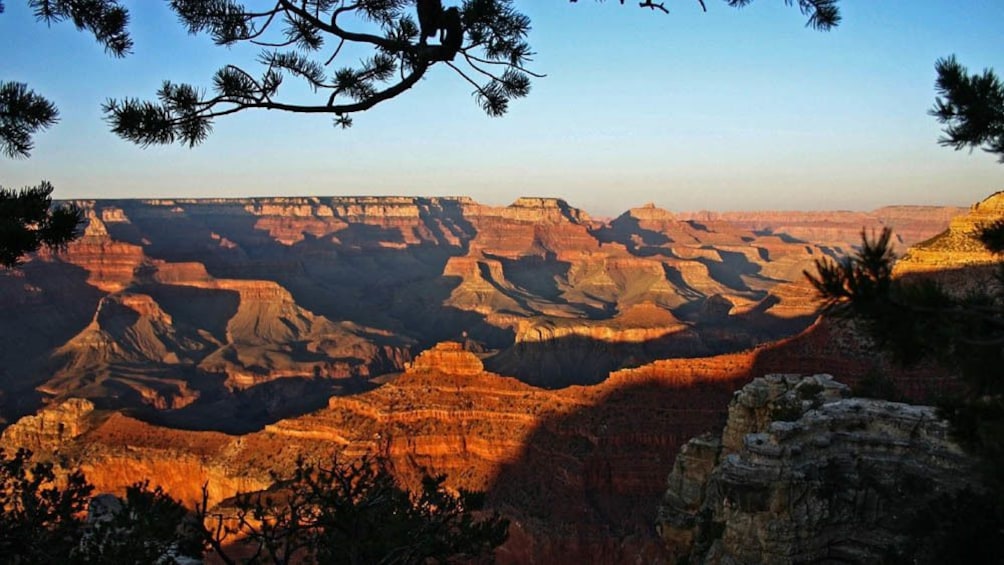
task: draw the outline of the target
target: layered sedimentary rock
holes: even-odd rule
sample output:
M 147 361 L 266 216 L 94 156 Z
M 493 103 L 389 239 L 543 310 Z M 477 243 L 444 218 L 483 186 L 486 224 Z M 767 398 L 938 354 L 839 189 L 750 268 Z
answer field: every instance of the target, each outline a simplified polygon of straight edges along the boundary
M 104 220 L 98 217 L 98 210 L 91 209 L 87 211 L 86 225 L 82 237 L 69 244 L 65 256 L 68 263 L 85 268 L 88 272 L 87 282 L 105 292 L 114 292 L 124 289 L 132 280 L 136 269 L 145 259 L 142 246 L 126 242 L 113 240 L 108 233 L 105 221 L 112 219 L 122 222 L 127 221 L 124 217 L 106 213 L 102 214 Z
M 84 399 L 74 398 L 36 414 L 22 418 L 16 424 L 5 429 L 2 438 L 4 445 L 28 449 L 40 454 L 53 451 L 65 444 L 69 444 L 75 439 L 90 428 L 93 420 L 94 404 Z
M 923 513 L 962 493 L 980 489 L 973 461 L 949 436 L 949 424 L 938 417 L 934 408 L 877 400 L 848 398 L 848 389 L 828 376 L 770 375 L 756 379 L 736 393 L 729 407 L 728 421 L 720 436 L 707 435 L 693 439 L 682 448 L 670 476 L 657 522 L 659 531 L 673 553 L 694 563 L 748 563 L 785 564 L 826 562 L 875 563 L 910 556 L 929 562 L 932 557 L 924 544 L 934 542 L 917 538 L 918 528 L 937 529 L 937 524 L 919 524 Z
M 893 273 L 894 277 L 919 277 L 932 278 L 941 282 L 947 287 L 963 293 L 968 290 L 984 288 L 988 284 L 993 284 L 995 269 L 1001 258 L 988 250 L 979 239 L 980 228 L 1004 219 L 1004 192 L 998 192 L 971 207 L 969 211 L 954 218 L 947 230 L 912 247 L 897 261 Z
M 800 272 L 833 249 L 747 229 L 720 219 L 689 220 L 653 206 L 632 209 L 610 223 L 598 222 L 559 198 L 520 198 L 508 207 L 485 206 L 463 197 L 305 197 L 287 198 L 80 201 L 88 219 L 84 235 L 61 254 L 42 253 L 18 271 L 0 273 L 0 336 L 13 346 L 0 352 L 0 390 L 4 391 L 3 417 L 9 419 L 34 410 L 40 399 L 85 396 L 105 405 L 165 410 L 212 405 L 236 394 L 272 395 L 253 389 L 280 379 L 364 379 L 401 370 L 416 347 L 465 336 L 493 353 L 483 361 L 490 369 L 548 387 L 599 382 L 612 371 L 669 356 L 699 356 L 743 349 L 802 330 L 811 320 L 816 306 Z
M 945 228 L 952 218 L 965 213 L 965 208 L 942 206 L 887 206 L 868 212 L 844 211 L 804 211 L 686 212 L 678 214 L 678 218 L 685 220 L 706 221 L 724 221 L 756 232 L 778 234 L 786 237 L 847 250 L 859 244 L 862 230 L 876 233 L 885 227 L 893 229 L 895 247 L 902 249 L 916 244 Z

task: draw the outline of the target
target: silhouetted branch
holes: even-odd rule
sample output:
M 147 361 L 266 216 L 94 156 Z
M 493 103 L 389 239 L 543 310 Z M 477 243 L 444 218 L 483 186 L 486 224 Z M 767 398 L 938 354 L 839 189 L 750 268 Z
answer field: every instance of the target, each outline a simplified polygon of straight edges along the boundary
M 236 563 L 223 549 L 224 543 L 229 536 L 230 532 L 225 526 L 224 521 L 224 516 L 220 513 L 210 516 L 208 512 L 208 502 L 209 498 L 208 481 L 201 486 L 201 503 L 196 501 L 195 508 L 195 515 L 197 520 L 205 527 L 206 523 L 213 519 L 213 525 L 205 530 L 206 543 L 225 565 L 236 565 Z
M 941 145 L 952 147 L 956 150 L 982 148 L 988 152 L 997 154 L 1000 162 L 1004 163 L 1004 84 L 992 70 L 986 69 L 980 74 L 972 74 L 952 56 L 937 61 L 935 66 L 937 74 L 936 88 L 938 95 L 935 100 L 935 106 L 928 112 L 946 127 L 942 130 L 944 134 L 938 141 Z
M 647 0 L 639 3 L 639 7 L 646 8 L 650 8 L 653 10 L 660 10 L 668 15 L 669 10 L 665 8 L 664 3 L 660 3 L 656 4 L 651 0 Z
M 57 108 L 52 102 L 31 90 L 25 83 L 0 81 L 0 153 L 11 158 L 28 158 L 34 147 L 33 136 L 37 133 L 50 127 L 58 121 L 59 114 Z
M 83 210 L 71 204 L 52 207 L 51 195 L 54 189 L 53 184 L 43 180 L 38 186 L 23 188 L 19 190 L 8 189 L 0 186 L 0 267 L 12 268 L 19 265 L 24 256 L 45 247 L 55 250 L 61 250 L 80 235 L 80 226 L 83 222 Z
M 532 53 L 524 40 L 529 27 L 529 18 L 511 8 L 511 0 L 484 0 L 464 4 L 464 14 L 451 8 L 451 30 L 444 45 L 429 45 L 422 41 L 411 14 L 414 5 L 402 0 L 347 3 L 278 0 L 273 10 L 248 12 L 238 0 L 216 0 L 207 3 L 196 0 L 173 0 L 173 5 L 191 32 L 208 32 L 221 46 L 244 41 L 273 48 L 258 56 L 266 71 L 258 78 L 232 64 L 216 72 L 211 96 L 190 85 L 165 82 L 152 103 L 136 99 L 110 100 L 103 107 L 114 133 L 141 145 L 179 142 L 192 146 L 201 143 L 211 131 L 215 119 L 244 110 L 263 109 L 302 113 L 325 113 L 335 115 L 335 125 L 350 126 L 352 114 L 365 111 L 414 87 L 433 64 L 452 60 L 456 52 L 477 49 L 480 61 L 505 68 L 501 73 L 486 73 L 487 82 L 478 87 L 480 105 L 492 116 L 504 113 L 509 99 L 527 95 L 530 77 L 541 77 L 526 70 L 524 64 Z M 323 104 L 282 101 L 279 92 L 284 77 L 290 76 L 303 80 L 323 96 Z M 356 65 L 329 72 L 325 69 L 340 55 L 348 41 L 370 47 L 374 54 Z M 378 23 L 381 33 L 361 33 L 348 29 L 341 20 L 349 14 Z M 326 37 L 337 37 L 338 45 L 330 55 L 315 59 Z M 268 39 L 262 34 L 281 20 L 285 37 Z M 471 58 L 464 61 L 473 68 L 477 66 Z
M 474 62 L 486 64 L 508 66 L 514 68 L 535 78 L 546 78 L 548 75 L 533 72 L 521 66 L 498 61 L 491 61 L 471 55 L 465 51 L 462 51 L 463 56 L 468 60 L 472 67 L 476 66 Z

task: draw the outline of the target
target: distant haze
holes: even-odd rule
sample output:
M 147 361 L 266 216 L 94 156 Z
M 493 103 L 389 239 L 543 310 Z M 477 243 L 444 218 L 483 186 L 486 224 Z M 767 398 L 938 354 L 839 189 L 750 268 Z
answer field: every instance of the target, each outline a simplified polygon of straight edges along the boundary
M 843 24 L 828 34 L 807 29 L 797 9 L 772 0 L 760 0 L 740 11 L 714 1 L 703 14 L 696 2 L 675 3 L 669 16 L 614 2 L 517 2 L 533 21 L 534 70 L 549 75 L 535 82 L 529 98 L 513 102 L 509 115 L 499 119 L 486 118 L 471 98 L 469 85 L 448 69 L 437 69 L 407 94 L 357 116 L 352 130 L 333 129 L 328 118 L 268 112 L 245 113 L 219 120 L 209 141 L 194 150 L 175 146 L 144 149 L 114 137 L 101 119 L 100 105 L 107 97 L 151 98 L 163 79 L 206 86 L 217 67 L 253 57 L 257 50 L 214 48 L 205 37 L 188 37 L 163 2 L 131 2 L 135 52 L 124 59 L 110 59 L 93 39 L 65 22 L 49 27 L 35 23 L 26 2 L 9 2 L 0 20 L 0 36 L 4 37 L 3 79 L 25 82 L 60 106 L 61 122 L 38 137 L 31 160 L 0 160 L 0 184 L 12 188 L 52 180 L 59 198 L 291 195 L 468 195 L 482 202 L 504 206 L 522 195 L 556 196 L 601 217 L 650 202 L 668 210 L 870 210 L 890 204 L 969 205 L 1004 187 L 1004 167 L 983 152 L 957 152 L 938 146 L 939 126 L 927 113 L 934 101 L 934 60 L 954 53 L 973 71 L 989 66 L 1004 72 L 1003 2 L 968 3 L 963 10 L 948 2 L 842 2 Z

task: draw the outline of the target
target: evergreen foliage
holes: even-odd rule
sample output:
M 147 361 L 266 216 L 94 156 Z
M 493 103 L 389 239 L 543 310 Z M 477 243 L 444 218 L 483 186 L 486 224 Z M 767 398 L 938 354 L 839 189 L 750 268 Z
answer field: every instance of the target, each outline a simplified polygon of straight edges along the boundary
M 78 30 L 90 32 L 107 53 L 115 57 L 123 57 L 131 51 L 133 43 L 128 31 L 129 12 L 115 0 L 28 0 L 29 6 L 38 20 L 49 25 L 69 19 Z M 58 118 L 58 111 L 53 103 L 30 89 L 23 83 L 0 80 L 0 152 L 10 158 L 27 158 L 34 146 L 32 136 L 54 124 Z M 0 1 L 0 14 L 4 13 L 4 5 Z
M 205 530 L 182 505 L 158 488 L 150 490 L 145 482 L 128 487 L 126 498 L 117 502 L 110 515 L 90 523 L 87 514 L 93 489 L 80 470 L 71 471 L 63 480 L 58 479 L 51 463 L 33 462 L 32 452 L 21 448 L 10 458 L 0 448 L 0 563 L 12 565 L 92 564 L 141 565 L 172 565 L 179 556 L 199 557 L 204 553 Z
M 34 147 L 33 136 L 40 131 L 48 128 L 58 121 L 58 110 L 53 103 L 30 89 L 25 83 L 0 81 L 0 153 L 10 158 L 27 158 Z
M 1000 398 L 1004 393 L 1004 377 L 1000 370 L 1004 363 L 1004 266 L 995 281 L 989 281 L 977 291 L 954 293 L 927 278 L 913 283 L 893 279 L 891 275 L 894 256 L 889 248 L 890 231 L 886 228 L 878 238 L 870 238 L 863 234 L 861 250 L 841 263 L 826 259 L 816 261 L 816 273 L 804 273 L 824 301 L 823 314 L 851 318 L 861 323 L 873 339 L 906 365 L 931 357 L 945 366 L 956 370 L 965 384 L 969 399 Z
M 43 246 L 55 249 L 61 249 L 78 236 L 78 228 L 83 220 L 83 213 L 79 208 L 73 205 L 52 206 L 53 185 L 43 180 L 40 185 L 19 190 L 9 189 L 0 186 L 0 267 L 16 267 L 25 254 L 36 251 Z
M 29 0 L 28 4 L 33 11 L 37 19 L 49 25 L 66 20 L 70 20 L 78 30 L 90 32 L 107 53 L 116 57 L 122 57 L 131 51 L 133 44 L 128 32 L 129 16 L 128 10 L 120 5 L 117 0 Z
M 797 4 L 802 14 L 808 17 L 806 26 L 815 29 L 827 31 L 837 26 L 841 22 L 841 17 L 838 4 L 840 0 L 797 0 Z M 731 7 L 743 7 L 750 4 L 753 0 L 725 0 Z M 785 0 L 785 4 L 789 6 L 796 4 L 796 0 Z
M 864 323 L 871 336 L 908 364 L 932 356 L 948 367 L 955 367 L 967 385 L 970 399 L 1001 399 L 1004 394 L 1004 377 L 999 370 L 1004 364 L 1004 262 L 995 279 L 966 294 L 953 293 L 926 279 L 911 283 L 891 279 L 892 265 L 895 258 L 889 247 L 891 232 L 885 228 L 880 236 L 870 238 L 862 231 L 862 246 L 857 253 L 841 262 L 825 259 L 816 261 L 816 273 L 804 273 L 824 301 L 824 313 L 851 317 Z M 938 96 L 931 112 L 945 127 L 941 143 L 956 149 L 982 147 L 989 152 L 1000 154 L 1004 163 L 1004 86 L 991 68 L 973 76 L 952 56 L 936 62 Z M 1004 254 L 1004 218 L 979 227 L 977 238 L 992 253 Z
M 59 487 L 51 463 L 32 462 L 32 453 L 21 448 L 10 458 L 0 448 L 0 562 L 15 565 L 66 563 L 79 541 L 83 525 L 82 515 L 87 506 L 93 487 L 87 483 L 79 470 L 68 475 L 64 486 Z
M 92 516 L 90 525 L 83 533 L 78 547 L 72 557 L 75 563 L 98 565 L 102 564 L 169 565 L 177 563 L 179 557 L 198 559 L 205 553 L 205 529 L 182 504 L 165 493 L 160 486 L 150 490 L 148 480 L 127 487 L 124 500 L 114 499 L 102 516 Z
M 396 97 L 416 85 L 435 63 L 447 64 L 474 88 L 475 99 L 488 115 L 504 115 L 510 100 L 528 95 L 532 73 L 525 67 L 533 54 L 526 40 L 531 20 L 516 10 L 510 0 L 466 0 L 459 10 L 462 39 L 458 52 L 444 43 L 431 46 L 420 35 L 414 2 L 402 0 L 366 0 L 349 4 L 329 0 L 277 1 L 271 9 L 257 10 L 235 0 L 172 0 L 171 4 L 189 33 L 207 33 L 218 46 L 246 43 L 264 47 L 258 58 L 260 71 L 229 64 L 217 70 L 208 91 L 187 84 L 163 83 L 155 102 L 130 98 L 109 100 L 103 108 L 115 134 L 141 145 L 179 142 L 193 147 L 206 139 L 215 118 L 252 108 L 333 115 L 336 126 L 351 126 L 351 115 Z M 283 97 L 281 89 L 287 79 L 303 81 L 318 97 L 304 104 Z M 354 43 L 370 51 L 359 63 L 329 69 L 347 43 Z
M 981 496 L 965 495 L 945 503 L 938 511 L 946 515 L 938 522 L 927 522 L 920 530 L 927 552 L 938 557 L 937 562 L 968 562 L 973 555 L 992 556 L 988 563 L 1004 559 L 1004 434 L 1004 307 L 1004 264 L 996 282 L 960 296 L 929 280 L 910 283 L 891 279 L 891 269 L 894 258 L 888 246 L 890 233 L 887 228 L 877 239 L 862 235 L 861 250 L 845 261 L 817 260 L 815 274 L 805 273 L 824 302 L 824 315 L 847 317 L 858 321 L 876 342 L 906 365 L 930 357 L 957 373 L 964 386 L 962 393 L 937 398 L 940 414 L 951 422 L 953 434 L 968 451 L 979 458 L 987 493 Z M 865 383 L 872 393 L 896 394 L 892 382 Z M 977 548 L 957 544 L 960 538 L 971 534 L 978 524 L 981 545 Z M 915 562 L 912 555 L 895 562 Z M 983 229 L 983 239 L 992 231 L 993 227 Z M 979 500 L 991 500 L 985 504 L 973 504 Z
M 933 282 L 925 281 L 906 284 L 892 279 L 892 267 L 895 257 L 890 247 L 892 231 L 885 227 L 879 235 L 870 237 L 862 231 L 862 245 L 856 253 L 838 262 L 828 258 L 816 259 L 816 273 L 804 273 L 823 301 L 823 312 L 830 316 L 856 319 L 863 326 L 878 345 L 890 351 L 898 361 L 911 366 L 930 355 L 950 364 L 966 351 L 979 348 L 969 339 L 980 335 L 979 314 L 973 307 L 984 299 L 976 296 L 955 297 Z
M 312 563 L 356 565 L 446 563 L 459 559 L 490 558 L 494 549 L 507 539 L 509 522 L 497 514 L 482 512 L 483 494 L 463 491 L 455 496 L 444 488 L 445 476 L 423 477 L 421 491 L 413 495 L 398 485 L 383 460 L 366 457 L 353 463 L 333 462 L 330 468 L 298 460 L 293 476 L 285 478 L 275 477 L 276 484 L 270 491 L 238 495 L 235 500 L 236 518 L 228 522 L 222 515 L 215 516 L 217 527 L 209 543 L 226 563 L 236 563 L 224 543 L 229 539 L 248 549 L 253 561 L 260 560 L 269 563 Z M 205 502 L 199 509 L 204 520 L 212 523 L 213 517 L 206 517 Z
M 1000 162 L 1004 163 L 1004 84 L 992 69 L 985 69 L 981 74 L 971 74 L 953 55 L 936 61 L 937 80 L 936 85 L 938 96 L 930 113 L 941 123 L 945 124 L 944 135 L 938 143 L 958 150 L 981 148 L 988 152 L 997 154 Z
M 398 485 L 383 460 L 366 457 L 349 464 L 334 462 L 330 468 L 299 461 L 291 477 L 274 476 L 277 484 L 266 492 L 238 494 L 235 500 L 235 518 L 207 513 L 208 486 L 203 488 L 203 501 L 193 513 L 158 487 L 151 490 L 147 481 L 131 484 L 121 500 L 107 495 L 91 500 L 93 488 L 78 469 L 58 481 L 52 463 L 32 462 L 32 452 L 22 449 L 9 457 L 0 448 L 0 565 L 80 564 L 171 565 L 188 558 L 201 559 L 210 548 L 224 563 L 312 563 L 356 565 L 450 563 L 460 560 L 491 560 L 493 551 L 507 539 L 509 522 L 494 512 L 483 511 L 484 495 L 472 492 L 449 493 L 444 486 L 445 476 L 423 477 L 421 492 L 412 494 Z M 250 550 L 234 558 L 235 545 Z

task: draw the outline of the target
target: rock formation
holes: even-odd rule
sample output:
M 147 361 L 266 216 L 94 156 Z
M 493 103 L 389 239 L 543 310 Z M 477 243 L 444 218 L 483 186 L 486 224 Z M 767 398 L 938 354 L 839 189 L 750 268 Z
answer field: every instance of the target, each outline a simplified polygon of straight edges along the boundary
M 60 446 L 71 443 L 76 438 L 92 427 L 94 416 L 94 404 L 86 400 L 74 398 L 33 415 L 22 418 L 16 424 L 5 429 L 2 436 L 3 445 L 29 449 L 36 453 L 42 454 L 58 450 Z
M 729 406 L 728 420 L 720 436 L 705 435 L 691 440 L 681 449 L 669 478 L 657 523 L 660 534 L 677 557 L 686 557 L 690 563 L 748 563 L 781 564 L 832 562 L 851 563 L 875 563 L 915 557 L 930 563 L 929 539 L 917 539 L 918 517 L 955 495 L 980 489 L 973 461 L 949 436 L 948 424 L 937 416 L 935 408 L 848 397 L 848 388 L 824 374 L 807 377 L 777 374 L 756 379 L 737 392 Z
M 965 208 L 942 206 L 888 206 L 868 212 L 842 211 L 807 211 L 687 212 L 676 215 L 680 220 L 709 221 L 724 221 L 758 233 L 770 233 L 807 242 L 848 250 L 859 243 L 861 230 L 878 232 L 884 227 L 892 228 L 894 235 L 894 247 L 904 249 L 927 239 L 934 233 L 942 229 L 955 217 L 965 213 Z
M 649 525 L 655 514 L 650 501 L 657 498 L 671 461 L 661 454 L 674 452 L 687 437 L 710 428 L 719 418 L 728 396 L 749 366 L 738 361 L 691 366 L 685 361 L 664 361 L 657 369 L 620 371 L 598 386 L 546 390 L 481 370 L 479 358 L 458 343 L 442 343 L 418 355 L 405 372 L 376 389 L 356 395 L 331 397 L 326 407 L 304 416 L 278 421 L 257 432 L 238 436 L 161 427 L 111 410 L 96 409 L 86 401 L 71 400 L 22 419 L 3 432 L 3 447 L 27 446 L 72 468 L 81 467 L 100 491 L 119 493 L 134 481 L 147 477 L 190 505 L 199 499 L 201 485 L 209 481 L 212 504 L 243 490 L 267 488 L 271 472 L 290 472 L 297 457 L 307 454 L 320 460 L 334 452 L 346 458 L 374 452 L 390 459 L 395 473 L 405 484 L 416 486 L 421 472 L 447 473 L 450 487 L 485 490 L 493 507 L 502 510 L 516 521 L 518 532 L 498 560 L 507 564 L 550 556 L 568 563 L 589 558 L 593 551 L 626 557 L 640 551 L 661 552 Z
M 979 241 L 977 234 L 982 226 L 1004 219 L 1004 192 L 998 192 L 974 205 L 966 213 L 953 218 L 947 230 L 912 247 L 897 261 L 893 273 L 895 277 L 913 278 L 917 277 L 932 278 L 957 292 L 963 293 L 968 290 L 982 288 L 988 284 L 994 284 L 994 276 L 1000 257 L 993 254 Z

